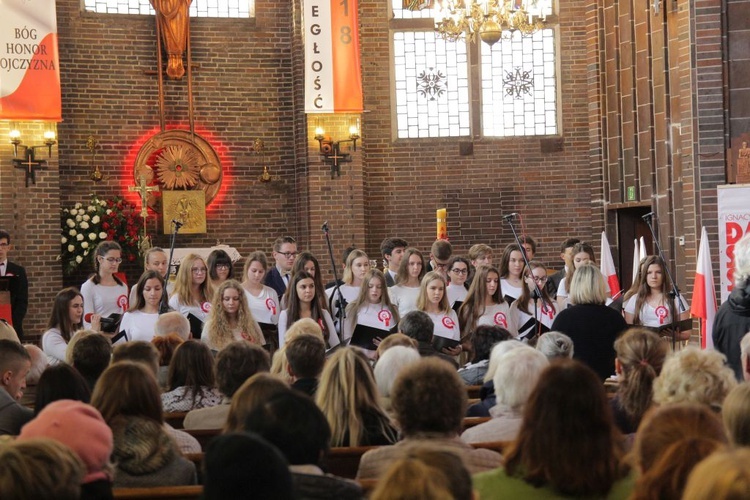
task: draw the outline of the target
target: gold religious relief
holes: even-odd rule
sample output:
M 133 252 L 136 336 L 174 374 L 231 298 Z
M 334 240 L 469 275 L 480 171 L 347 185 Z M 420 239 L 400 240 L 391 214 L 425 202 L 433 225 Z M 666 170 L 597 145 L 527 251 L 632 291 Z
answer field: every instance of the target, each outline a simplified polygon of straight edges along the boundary
M 747 141 L 742 141 L 741 147 L 738 151 L 737 164 L 737 173 L 736 182 L 739 184 L 750 183 L 750 149 Z
M 194 148 L 187 145 L 175 145 L 166 147 L 156 161 L 156 171 L 160 182 L 165 188 L 170 190 L 192 188 L 198 183 L 198 178 L 200 174 L 199 158 Z
M 171 234 L 172 221 L 178 221 L 183 224 L 179 232 L 182 234 L 199 234 L 207 232 L 205 194 L 202 190 L 188 190 L 186 191 L 179 190 L 175 191 L 165 191 L 162 193 L 163 211 L 163 220 L 164 234 Z
M 181 79 L 185 73 L 183 62 L 183 54 L 186 49 L 189 30 L 189 7 L 192 0 L 149 0 L 156 12 L 158 33 L 159 31 L 168 55 L 167 74 L 171 79 Z

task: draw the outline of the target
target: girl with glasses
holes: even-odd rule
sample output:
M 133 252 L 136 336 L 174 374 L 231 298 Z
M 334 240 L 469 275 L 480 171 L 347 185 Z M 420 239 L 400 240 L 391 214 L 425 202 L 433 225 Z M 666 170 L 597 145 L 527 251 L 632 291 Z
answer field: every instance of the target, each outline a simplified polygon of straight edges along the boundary
M 173 292 L 169 300 L 169 307 L 179 312 L 191 321 L 191 331 L 194 338 L 200 338 L 203 325 L 211 308 L 211 300 L 213 296 L 213 288 L 208 277 L 208 269 L 204 260 L 196 254 L 188 254 L 182 261 L 177 275 Z
M 107 318 L 114 314 L 121 316 L 128 308 L 128 288 L 116 274 L 122 261 L 120 244 L 113 241 L 102 241 L 96 248 L 94 252 L 94 263 L 95 273 L 81 287 L 81 291 L 84 301 L 84 328 L 92 328 L 92 323 L 98 323 L 101 318 Z
M 450 306 L 457 311 L 465 299 L 468 293 L 468 288 L 466 284 L 470 267 L 469 260 L 463 257 L 455 256 L 449 260 L 447 268 L 447 274 L 449 281 L 446 292 Z
M 554 302 L 549 295 L 546 289 L 547 273 L 546 267 L 538 261 L 530 261 L 530 270 L 526 269 L 524 273 L 526 285 L 518 299 L 511 304 L 510 312 L 518 326 L 518 338 L 531 340 L 543 333 L 549 331 L 557 313 Z M 541 297 L 537 295 L 537 287 L 541 292 Z
M 233 278 L 233 267 L 231 259 L 225 251 L 221 250 L 213 250 L 209 255 L 207 261 L 208 274 L 213 287 L 216 288 L 225 281 Z

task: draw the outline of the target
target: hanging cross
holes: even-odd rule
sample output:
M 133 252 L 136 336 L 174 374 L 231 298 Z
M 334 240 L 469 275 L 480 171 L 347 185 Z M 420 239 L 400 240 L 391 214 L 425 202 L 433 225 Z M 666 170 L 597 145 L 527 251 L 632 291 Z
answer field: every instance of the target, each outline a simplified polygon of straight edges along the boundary
M 332 180 L 335 176 L 340 176 L 340 163 L 350 162 L 351 160 L 350 154 L 340 152 L 340 142 L 333 142 L 331 145 L 332 152 L 328 155 L 323 155 L 323 161 L 331 165 L 331 176 Z
M 25 159 L 15 158 L 13 160 L 14 167 L 25 170 L 25 187 L 29 187 L 29 181 L 30 179 L 35 186 L 36 180 L 35 174 L 37 170 L 44 168 L 47 164 L 47 160 L 36 160 L 33 146 L 25 149 Z
M 128 189 L 131 192 L 137 192 L 141 199 L 141 211 L 140 215 L 144 220 L 144 229 L 145 227 L 145 221 L 148 216 L 148 211 L 147 198 L 148 194 L 152 192 L 157 192 L 161 189 L 157 186 L 147 186 L 145 176 L 141 175 L 139 178 L 139 184 L 135 186 L 129 186 Z

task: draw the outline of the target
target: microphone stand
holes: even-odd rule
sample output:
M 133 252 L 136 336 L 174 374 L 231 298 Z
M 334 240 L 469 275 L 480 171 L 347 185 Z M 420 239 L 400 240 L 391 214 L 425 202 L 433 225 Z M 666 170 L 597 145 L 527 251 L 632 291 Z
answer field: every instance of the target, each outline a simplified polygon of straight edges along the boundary
M 678 309 L 678 313 L 672 316 L 677 316 L 686 311 L 685 307 L 683 303 L 679 289 L 670 271 L 670 267 L 667 263 L 657 237 L 654 230 L 653 221 L 654 212 L 651 212 L 641 217 L 648 226 L 652 235 L 653 240 L 656 246 L 659 256 L 663 263 L 664 268 L 670 283 L 671 289 L 669 293 L 670 298 L 673 300 L 677 299 Z M 679 320 L 679 317 L 672 317 L 672 349 L 675 350 L 676 344 L 676 333 L 675 328 Z
M 513 221 L 517 215 L 517 213 L 513 213 L 502 217 L 508 224 L 513 234 L 515 240 L 521 252 L 526 268 L 531 276 L 534 287 L 532 298 L 534 301 L 534 310 L 535 334 L 532 338 L 536 337 L 540 334 L 542 325 L 541 321 L 537 316 L 537 305 L 536 300 L 537 296 L 542 302 L 543 307 L 544 305 L 544 298 L 538 285 L 534 279 L 530 268 L 529 261 L 524 248 L 521 244 L 520 239 L 514 226 Z M 523 282 L 523 286 L 527 286 L 524 277 Z
M 333 300 L 334 296 L 338 296 L 338 302 L 339 306 L 337 312 L 337 317 L 339 321 L 339 326 L 340 334 L 334 331 L 333 333 L 338 335 L 340 345 L 343 341 L 344 335 L 346 312 L 344 307 L 345 301 L 340 290 L 340 285 L 337 274 L 335 258 L 333 252 L 332 244 L 330 239 L 328 221 L 325 221 L 321 228 L 324 233 L 331 262 L 335 286 L 329 302 L 329 306 L 332 310 Z
M 172 262 L 176 240 L 176 237 L 179 230 L 184 224 L 177 220 L 172 220 L 173 230 L 170 237 L 170 250 L 168 264 L 168 270 L 163 289 L 162 296 L 159 306 L 159 314 L 163 314 L 170 311 L 167 287 L 172 270 L 173 265 Z

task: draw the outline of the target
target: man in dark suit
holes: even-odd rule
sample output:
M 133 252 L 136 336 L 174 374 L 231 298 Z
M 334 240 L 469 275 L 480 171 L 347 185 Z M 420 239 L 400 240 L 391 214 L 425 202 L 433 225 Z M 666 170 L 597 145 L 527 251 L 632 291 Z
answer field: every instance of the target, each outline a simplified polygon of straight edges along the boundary
M 298 254 L 296 240 L 290 236 L 278 237 L 274 243 L 273 248 L 273 255 L 275 262 L 275 266 L 268 270 L 264 282 L 268 286 L 274 289 L 280 297 L 283 295 L 289 282 L 290 275 L 295 259 Z
M 384 270 L 387 288 L 395 285 L 395 279 L 397 271 L 405 250 L 408 245 L 407 241 L 401 238 L 385 238 L 380 246 L 381 253 L 387 264 L 387 269 Z
M 568 238 L 561 244 L 560 257 L 565 264 L 563 269 L 549 276 L 549 277 L 546 283 L 547 290 L 550 296 L 554 299 L 556 298 L 558 289 L 561 281 L 565 276 L 569 266 L 572 267 L 572 250 L 575 245 L 581 241 L 577 238 Z
M 17 333 L 19 338 L 23 340 L 23 332 L 22 323 L 27 311 L 28 301 L 28 283 L 25 269 L 21 266 L 12 262 L 8 261 L 8 254 L 12 249 L 10 234 L 6 231 L 0 229 L 0 277 L 6 277 L 9 283 L 12 317 L 12 324 Z

